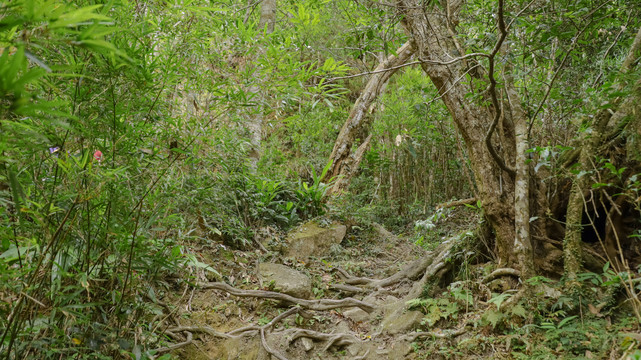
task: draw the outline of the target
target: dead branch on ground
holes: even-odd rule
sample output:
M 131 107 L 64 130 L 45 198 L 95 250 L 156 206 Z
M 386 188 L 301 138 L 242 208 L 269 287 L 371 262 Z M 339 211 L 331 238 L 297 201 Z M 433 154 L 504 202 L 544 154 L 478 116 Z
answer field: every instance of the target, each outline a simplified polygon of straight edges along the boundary
M 448 202 L 437 205 L 436 207 L 437 211 L 439 209 L 455 207 L 463 205 L 469 205 L 476 204 L 478 198 L 474 197 L 470 197 L 472 198 L 469 198 L 458 200 Z

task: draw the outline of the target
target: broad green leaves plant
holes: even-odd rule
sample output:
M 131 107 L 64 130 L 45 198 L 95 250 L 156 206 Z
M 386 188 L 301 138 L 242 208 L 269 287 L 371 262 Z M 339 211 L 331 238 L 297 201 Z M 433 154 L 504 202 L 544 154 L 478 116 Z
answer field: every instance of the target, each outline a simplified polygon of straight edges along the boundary
M 328 172 L 331 167 L 331 161 L 325 165 L 320 174 L 317 175 L 315 170 L 312 166 L 312 180 L 311 184 L 300 180 L 296 192 L 298 201 L 301 206 L 301 210 L 305 216 L 309 218 L 324 214 L 327 210 L 327 206 L 325 202 L 325 198 L 335 179 L 331 177 L 327 183 L 323 183 L 322 180 L 326 177 Z

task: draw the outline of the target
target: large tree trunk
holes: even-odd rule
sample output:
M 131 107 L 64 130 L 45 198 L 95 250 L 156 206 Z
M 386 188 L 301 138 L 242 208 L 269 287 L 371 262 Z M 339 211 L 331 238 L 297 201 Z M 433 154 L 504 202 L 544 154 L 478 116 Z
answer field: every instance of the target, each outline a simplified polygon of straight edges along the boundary
M 387 82 L 394 73 L 404 64 L 410 59 L 415 49 L 411 41 L 409 41 L 399 48 L 396 55 L 391 55 L 377 66 L 372 75 L 356 102 L 348 118 L 344 124 L 336 140 L 330 159 L 332 162 L 332 168 L 328 173 L 327 178 L 336 177 L 337 181 L 331 191 L 333 193 L 338 193 L 342 191 L 349 182 L 350 177 L 355 174 L 363 155 L 352 158 L 351 155 L 352 147 L 357 137 L 366 134 L 372 119 L 368 114 L 370 107 L 381 94 Z
M 514 242 L 516 237 L 514 220 L 515 182 L 510 172 L 503 170 L 486 145 L 486 135 L 494 117 L 501 110 L 492 105 L 486 106 L 484 102 L 474 103 L 465 96 L 473 91 L 465 78 L 467 73 L 474 77 L 482 76 L 475 62 L 465 60 L 455 61 L 456 55 L 465 53 L 455 39 L 453 25 L 456 21 L 456 10 L 447 5 L 448 12 L 439 12 L 439 7 L 435 6 L 427 12 L 424 8 L 426 4 L 419 0 L 399 0 L 396 7 L 403 17 L 402 23 L 411 39 L 415 42 L 418 56 L 424 71 L 430 78 L 438 90 L 441 97 L 453 118 L 455 124 L 465 143 L 470 159 L 484 212 L 495 232 L 499 266 L 510 266 L 520 268 L 514 249 Z M 507 160 L 509 166 L 514 163 L 514 152 L 515 148 L 514 127 L 510 119 L 503 118 L 501 129 L 490 139 L 499 140 L 504 153 L 510 155 Z M 519 98 L 511 101 L 518 102 Z

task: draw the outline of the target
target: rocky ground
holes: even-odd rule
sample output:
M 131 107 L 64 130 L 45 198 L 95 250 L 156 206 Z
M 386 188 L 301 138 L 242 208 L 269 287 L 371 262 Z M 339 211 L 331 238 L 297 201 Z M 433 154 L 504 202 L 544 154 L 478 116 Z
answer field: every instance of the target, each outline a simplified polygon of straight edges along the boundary
M 519 331 L 520 327 L 533 321 L 533 314 L 525 308 L 543 308 L 559 302 L 560 292 L 542 283 L 531 287 L 536 297 L 525 299 L 520 297 L 518 273 L 511 269 L 494 269 L 491 260 L 468 258 L 481 251 L 469 251 L 470 243 L 483 245 L 483 240 L 470 232 L 449 228 L 445 233 L 457 235 L 438 238 L 430 251 L 416 244 L 413 240 L 396 236 L 377 224 L 365 228 L 345 225 L 325 219 L 316 219 L 280 237 L 266 229 L 258 251 L 232 250 L 217 242 L 198 250 L 201 261 L 212 266 L 192 275 L 188 285 L 165 300 L 170 314 L 164 323 L 173 324 L 164 330 L 171 345 L 158 351 L 182 359 L 300 360 L 305 359 L 434 359 L 459 358 L 512 359 L 549 358 L 553 353 L 564 354 L 560 329 L 564 317 L 556 313 L 546 315 L 552 324 L 560 324 L 551 332 Z M 604 331 L 614 320 L 597 313 L 593 322 L 572 320 L 569 336 L 581 358 L 595 359 L 602 355 L 620 353 L 613 330 Z
M 423 312 L 408 309 L 407 300 L 421 292 L 420 280 L 424 275 L 430 253 L 412 242 L 398 237 L 376 224 L 367 230 L 353 227 L 348 230 L 345 225 L 321 220 L 305 224 L 293 230 L 285 239 L 267 238 L 262 244 L 268 251 L 245 252 L 230 250 L 219 244 L 213 249 L 203 249 L 206 258 L 219 260 L 211 265 L 220 272 L 223 278 L 213 282 L 201 279 L 201 288 L 187 291 L 175 300 L 179 304 L 175 318 L 180 325 L 167 329 L 168 333 L 183 341 L 184 345 L 174 350 L 174 354 L 183 359 L 269 359 L 270 355 L 280 359 L 392 359 L 415 358 L 410 344 L 415 338 L 423 317 Z

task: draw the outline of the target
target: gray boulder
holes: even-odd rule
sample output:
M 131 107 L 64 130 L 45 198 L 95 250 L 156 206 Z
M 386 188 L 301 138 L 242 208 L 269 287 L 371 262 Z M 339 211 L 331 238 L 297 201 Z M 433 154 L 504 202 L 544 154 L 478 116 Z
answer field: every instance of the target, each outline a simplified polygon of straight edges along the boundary
M 268 263 L 260 263 L 258 269 L 258 275 L 265 285 L 273 282 L 274 288 L 277 291 L 299 298 L 307 299 L 311 297 L 312 293 L 312 285 L 311 281 L 307 276 L 300 272 L 283 265 Z
M 290 232 L 287 238 L 288 245 L 287 256 L 299 259 L 304 259 L 313 256 L 323 256 L 327 254 L 332 245 L 341 243 L 346 233 L 346 226 L 341 224 L 331 224 L 326 227 L 320 227 L 316 222 L 312 221 L 297 228 Z

